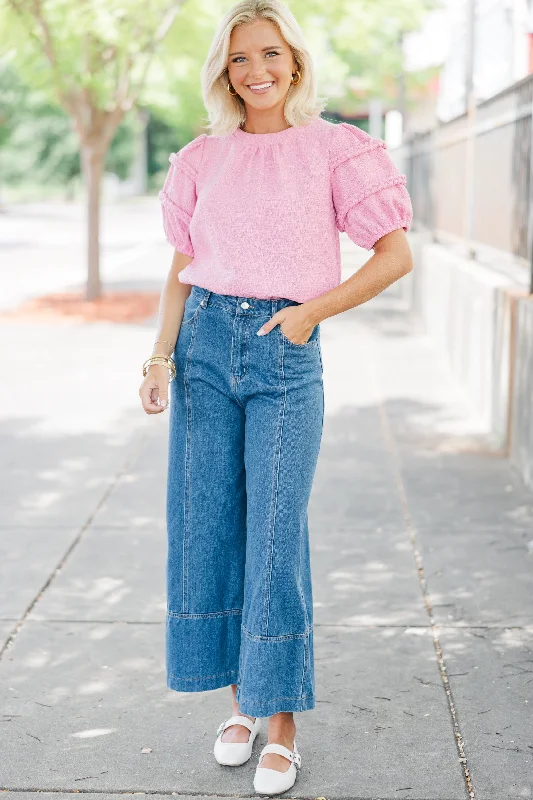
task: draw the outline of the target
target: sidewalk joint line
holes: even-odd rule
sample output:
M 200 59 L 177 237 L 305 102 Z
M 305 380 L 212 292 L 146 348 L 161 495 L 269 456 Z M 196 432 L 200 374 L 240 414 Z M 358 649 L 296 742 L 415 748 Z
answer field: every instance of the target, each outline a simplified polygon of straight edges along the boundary
M 399 456 L 386 407 L 376 371 L 375 364 L 375 358 L 368 358 L 369 370 L 373 380 L 378 411 L 382 432 L 390 462 L 394 481 L 399 498 L 406 531 L 411 545 L 423 597 L 430 622 L 439 671 L 449 707 L 459 760 L 461 766 L 466 787 L 470 800 L 475 800 L 475 794 L 465 752 L 464 741 L 460 728 L 451 689 L 448 678 L 443 654 L 438 635 L 438 627 L 435 622 L 431 601 L 427 587 L 421 553 L 417 546 L 416 534 L 408 504 L 407 494 L 403 480 Z M 366 346 L 367 353 L 374 350 L 367 334 L 363 334 L 363 339 Z
M 54 568 L 47 579 L 16 623 L 15 627 L 10 633 L 0 650 L 0 661 L 12 645 L 28 616 L 65 565 L 68 559 L 81 540 L 85 532 L 89 529 L 94 518 L 113 491 L 121 477 L 135 462 L 143 445 L 148 438 L 148 431 L 142 432 L 126 457 L 122 466 L 118 468 L 114 476 L 86 520 L 81 526 L 80 530 Z

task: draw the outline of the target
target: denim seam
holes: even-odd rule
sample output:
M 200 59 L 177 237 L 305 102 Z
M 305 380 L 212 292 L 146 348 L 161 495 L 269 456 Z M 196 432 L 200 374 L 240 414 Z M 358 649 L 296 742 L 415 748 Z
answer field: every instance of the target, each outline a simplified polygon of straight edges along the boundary
M 181 325 L 185 325 L 187 326 L 192 325 L 195 321 L 200 310 L 203 297 L 202 300 L 199 300 L 195 309 L 193 313 L 190 318 L 186 319 L 182 319 Z M 190 292 L 189 295 L 190 297 Z
M 248 362 L 249 346 L 250 327 L 253 321 L 249 320 L 243 326 L 243 348 L 242 371 L 242 377 L 244 377 L 247 372 Z
M 240 688 L 242 679 L 243 672 L 244 654 L 244 648 L 241 642 L 239 649 L 238 669 L 237 686 L 237 700 L 238 702 L 240 692 Z M 241 619 L 241 630 L 243 626 Z
M 282 700 L 294 700 L 298 701 L 313 697 L 312 693 L 307 695 L 289 696 L 284 696 L 273 698 L 271 698 L 267 701 L 252 701 L 257 705 L 261 706 L 268 705 L 275 701 Z M 246 699 L 241 696 L 240 696 L 239 700 L 244 702 Z
M 255 635 L 248 631 L 244 624 L 241 624 L 242 630 L 248 638 L 254 641 L 264 641 L 269 642 L 284 641 L 296 639 L 304 639 L 308 637 L 312 631 L 312 627 L 309 627 L 304 633 L 277 635 Z
M 235 390 L 235 385 L 236 379 L 233 373 L 234 354 L 235 342 L 235 325 L 238 315 L 236 309 L 233 315 L 232 334 L 231 346 L 230 363 L 230 388 L 233 395 L 236 401 L 241 408 L 244 408 L 244 405 L 239 398 Z
M 211 675 L 202 676 L 198 677 L 189 677 L 179 676 L 172 673 L 168 673 L 168 678 L 174 678 L 179 681 L 201 681 L 207 679 L 215 678 L 220 677 L 226 675 L 233 675 L 237 670 L 229 670 L 224 672 Z
M 280 325 L 278 325 L 279 331 L 281 335 L 283 342 L 293 347 L 298 348 L 312 348 L 312 346 L 317 344 L 317 336 L 313 339 L 303 343 L 295 343 L 290 340 L 283 332 Z
M 174 618 L 195 619 L 200 619 L 242 614 L 242 609 L 230 609 L 217 612 L 193 613 L 174 612 L 167 609 L 167 615 Z
M 182 604 L 183 612 L 186 613 L 188 606 L 188 556 L 187 552 L 188 544 L 190 517 L 191 513 L 190 506 L 190 499 L 191 459 L 190 455 L 191 447 L 191 443 L 192 411 L 190 393 L 190 386 L 188 374 L 190 362 L 190 356 L 195 339 L 196 333 L 196 315 L 192 324 L 191 337 L 185 358 L 185 362 L 183 374 L 185 391 L 186 409 L 185 463 L 184 498 L 184 530 L 182 550 Z
M 209 298 L 209 305 L 233 316 L 263 318 L 271 318 L 277 311 L 273 310 L 262 312 L 255 312 L 252 310 L 247 310 L 245 314 L 240 314 L 238 303 L 236 306 L 234 311 L 233 304 L 222 302 Z M 276 310 L 280 310 L 287 307 L 287 305 L 281 306 L 280 304 Z M 233 297 L 242 297 L 234 293 Z M 210 295 L 214 294 L 210 289 Z
M 179 324 L 186 326 L 192 325 L 195 321 L 199 312 L 200 308 L 199 302 L 197 307 L 194 311 L 191 317 L 187 319 L 182 319 L 181 323 Z
M 304 614 L 306 629 L 310 628 L 308 611 L 301 579 L 302 561 L 302 554 L 303 542 L 301 542 L 299 550 L 298 580 L 298 590 L 304 611 Z
M 308 637 L 305 637 L 303 644 L 303 648 L 304 652 L 303 657 L 303 664 L 301 681 L 300 690 L 300 696 L 302 696 L 307 669 L 308 655 Z M 306 623 L 307 621 L 307 608 L 305 612 L 306 614 Z
M 263 622 L 265 633 L 268 637 L 268 630 L 270 606 L 270 598 L 272 578 L 273 558 L 276 514 L 277 510 L 278 490 L 279 473 L 284 420 L 286 404 L 286 387 L 283 370 L 283 354 L 280 352 L 280 363 L 283 394 L 283 401 L 280 406 L 277 425 L 274 464 L 274 474 L 272 477 L 272 494 L 269 521 L 268 558 L 266 572 L 264 609 Z

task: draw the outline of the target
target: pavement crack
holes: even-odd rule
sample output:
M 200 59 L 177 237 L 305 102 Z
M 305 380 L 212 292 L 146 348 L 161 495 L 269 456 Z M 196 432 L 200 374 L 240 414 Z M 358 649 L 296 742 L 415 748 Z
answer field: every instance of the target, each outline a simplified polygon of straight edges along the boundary
M 382 433 L 384 440 L 396 489 L 400 503 L 404 523 L 413 554 L 423 598 L 430 623 L 438 666 L 442 683 L 448 703 L 456 745 L 466 787 L 470 800 L 474 800 L 475 796 L 472 780 L 466 759 L 464 741 L 460 728 L 443 654 L 433 613 L 433 609 L 426 581 L 421 553 L 418 547 L 415 529 L 410 510 L 405 485 L 403 479 L 400 458 L 392 430 L 388 414 L 380 387 L 375 365 L 377 361 L 372 351 L 372 345 L 368 335 L 364 335 L 364 341 L 369 355 L 367 360 L 374 385 L 376 400 Z M 425 684 L 429 682 L 418 679 Z
M 14 628 L 7 637 L 3 645 L 0 649 L 0 662 L 4 655 L 12 646 L 15 639 L 29 615 L 44 594 L 64 567 L 71 554 L 75 550 L 85 533 L 90 527 L 93 520 L 100 509 L 114 490 L 122 475 L 126 473 L 138 456 L 148 437 L 146 430 L 139 437 L 129 451 L 123 463 L 119 468 L 103 493 L 100 499 L 61 558 L 54 568 L 21 617 L 17 620 Z

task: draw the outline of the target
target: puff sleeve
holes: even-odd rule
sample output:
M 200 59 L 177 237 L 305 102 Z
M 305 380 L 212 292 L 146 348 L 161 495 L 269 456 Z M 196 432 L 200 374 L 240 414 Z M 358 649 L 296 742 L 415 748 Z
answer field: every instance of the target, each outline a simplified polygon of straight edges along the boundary
M 194 258 L 194 252 L 189 233 L 189 225 L 194 212 L 197 198 L 196 189 L 196 178 L 200 167 L 206 134 L 202 134 L 181 148 L 177 153 L 170 154 L 169 159 L 171 165 L 167 174 L 163 187 L 158 196 L 161 204 L 164 231 L 167 239 L 178 251 Z
M 336 224 L 339 231 L 344 231 L 354 243 L 370 251 L 377 240 L 388 233 L 401 228 L 407 231 L 411 225 L 413 213 L 410 197 L 406 188 L 406 175 L 400 173 L 387 153 L 385 142 L 348 123 L 336 123 L 334 128 L 329 155 L 329 160 L 333 201 L 336 217 Z

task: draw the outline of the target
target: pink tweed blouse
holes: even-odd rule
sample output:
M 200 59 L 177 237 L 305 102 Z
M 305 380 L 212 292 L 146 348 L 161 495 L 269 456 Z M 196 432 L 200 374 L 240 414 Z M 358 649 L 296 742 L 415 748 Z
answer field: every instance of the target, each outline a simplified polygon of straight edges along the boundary
M 179 274 L 179 281 L 225 294 L 262 299 L 287 298 L 302 302 L 320 295 L 341 283 L 340 230 L 346 233 L 354 243 L 369 251 L 383 235 L 397 229 L 410 230 L 413 209 L 406 187 L 406 176 L 399 173 L 386 151 L 386 143 L 347 123 L 332 123 L 320 117 L 305 125 L 295 126 L 276 133 L 252 134 L 238 128 L 227 136 L 201 134 L 168 158 L 171 164 L 160 194 L 165 236 L 177 251 L 194 258 Z

